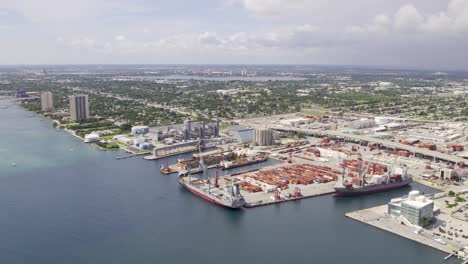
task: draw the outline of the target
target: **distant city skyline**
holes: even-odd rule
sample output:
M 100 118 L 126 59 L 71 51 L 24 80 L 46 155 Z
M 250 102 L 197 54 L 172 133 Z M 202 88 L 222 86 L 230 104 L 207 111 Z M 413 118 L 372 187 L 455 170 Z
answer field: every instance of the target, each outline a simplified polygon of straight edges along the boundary
M 0 64 L 260 64 L 283 64 L 381 66 L 391 68 L 411 68 L 453 70 L 468 70 L 468 0 L 358 0 L 345 2 L 336 0 L 226 0 L 174 1 L 124 0 L 74 0 L 1 0 L 0 8 Z

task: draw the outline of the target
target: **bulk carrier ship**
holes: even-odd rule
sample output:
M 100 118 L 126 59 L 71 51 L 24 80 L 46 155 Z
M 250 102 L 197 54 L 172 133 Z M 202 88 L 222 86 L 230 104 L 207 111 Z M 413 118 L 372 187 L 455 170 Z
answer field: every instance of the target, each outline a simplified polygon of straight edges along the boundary
M 366 170 L 362 169 L 362 163 L 359 167 L 359 170 L 361 177 L 346 177 L 344 168 L 341 179 L 334 187 L 335 191 L 335 196 L 348 196 L 361 195 L 392 190 L 404 187 L 408 185 L 412 182 L 412 178 L 408 175 L 407 171 L 407 167 L 408 166 L 404 165 L 401 174 L 391 174 L 389 171 L 388 175 L 374 175 L 371 179 L 366 179 L 365 174 Z
M 250 160 L 246 160 L 238 162 L 236 162 L 222 161 L 219 166 L 220 166 L 222 170 L 230 169 L 248 165 L 256 164 L 257 163 L 264 162 L 268 160 L 268 157 L 264 156 L 266 157 L 256 157 Z
M 238 183 L 235 183 L 231 178 L 231 181 L 225 181 L 225 186 L 220 186 L 218 183 L 218 173 L 216 173 L 213 186 L 211 186 L 211 182 L 209 176 L 207 176 L 207 170 L 202 158 L 200 158 L 200 169 L 206 177 L 206 179 L 192 179 L 190 172 L 190 168 L 188 169 L 188 173 L 186 177 L 180 177 L 179 183 L 192 193 L 204 199 L 219 205 L 229 208 L 237 209 L 242 207 L 245 205 L 245 201 L 244 197 L 240 193 L 240 188 Z

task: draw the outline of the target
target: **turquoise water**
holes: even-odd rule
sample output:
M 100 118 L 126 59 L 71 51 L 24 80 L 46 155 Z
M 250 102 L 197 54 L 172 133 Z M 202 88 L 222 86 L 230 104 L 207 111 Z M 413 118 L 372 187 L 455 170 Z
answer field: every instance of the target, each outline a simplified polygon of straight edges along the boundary
M 16 264 L 87 263 L 296 263 L 442 263 L 445 254 L 419 244 L 345 218 L 343 213 L 386 203 L 390 198 L 407 193 L 410 188 L 364 197 L 346 198 L 320 197 L 276 205 L 237 211 L 224 209 L 192 195 L 177 184 L 177 177 L 159 174 L 159 167 L 164 161 L 146 161 L 140 158 L 115 160 L 122 152 L 102 152 L 90 145 L 86 145 L 63 131 L 56 131 L 50 123 L 15 106 L 0 111 L 0 263 Z M 422 190 L 431 191 L 425 187 L 412 185 Z M 178 157 L 172 157 L 168 162 L 173 162 Z M 17 167 L 10 166 L 13 161 Z M 6 101 L 0 101 L 0 106 Z

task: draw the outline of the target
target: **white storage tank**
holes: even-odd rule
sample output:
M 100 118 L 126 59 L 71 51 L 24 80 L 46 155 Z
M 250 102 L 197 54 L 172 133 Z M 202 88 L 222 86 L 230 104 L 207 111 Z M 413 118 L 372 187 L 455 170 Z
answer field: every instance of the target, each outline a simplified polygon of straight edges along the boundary
M 418 195 L 420 196 L 416 197 L 416 201 L 423 203 L 426 202 L 426 198 L 422 195 Z
M 136 143 L 140 144 L 146 142 L 146 139 L 143 137 L 136 137 L 134 141 L 135 144 L 138 144 Z
M 93 142 L 97 142 L 100 141 L 100 137 L 99 134 L 93 133 L 89 134 L 86 134 L 84 138 L 84 142 L 89 143 Z
M 420 194 L 420 192 L 416 190 L 411 191 L 409 193 L 408 200 L 411 201 L 415 201 L 417 196 L 421 195 Z

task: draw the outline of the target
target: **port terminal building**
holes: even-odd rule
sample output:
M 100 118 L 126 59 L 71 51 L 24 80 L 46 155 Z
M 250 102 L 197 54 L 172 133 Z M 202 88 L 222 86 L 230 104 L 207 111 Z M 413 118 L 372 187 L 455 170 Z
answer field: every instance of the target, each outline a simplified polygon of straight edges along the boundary
M 404 224 L 407 220 L 412 225 L 420 227 L 424 227 L 426 221 L 431 221 L 434 216 L 434 206 L 433 195 L 422 195 L 418 190 L 414 190 L 408 193 L 410 194 L 406 197 L 392 199 L 388 204 L 388 214 L 394 218 L 401 219 Z

